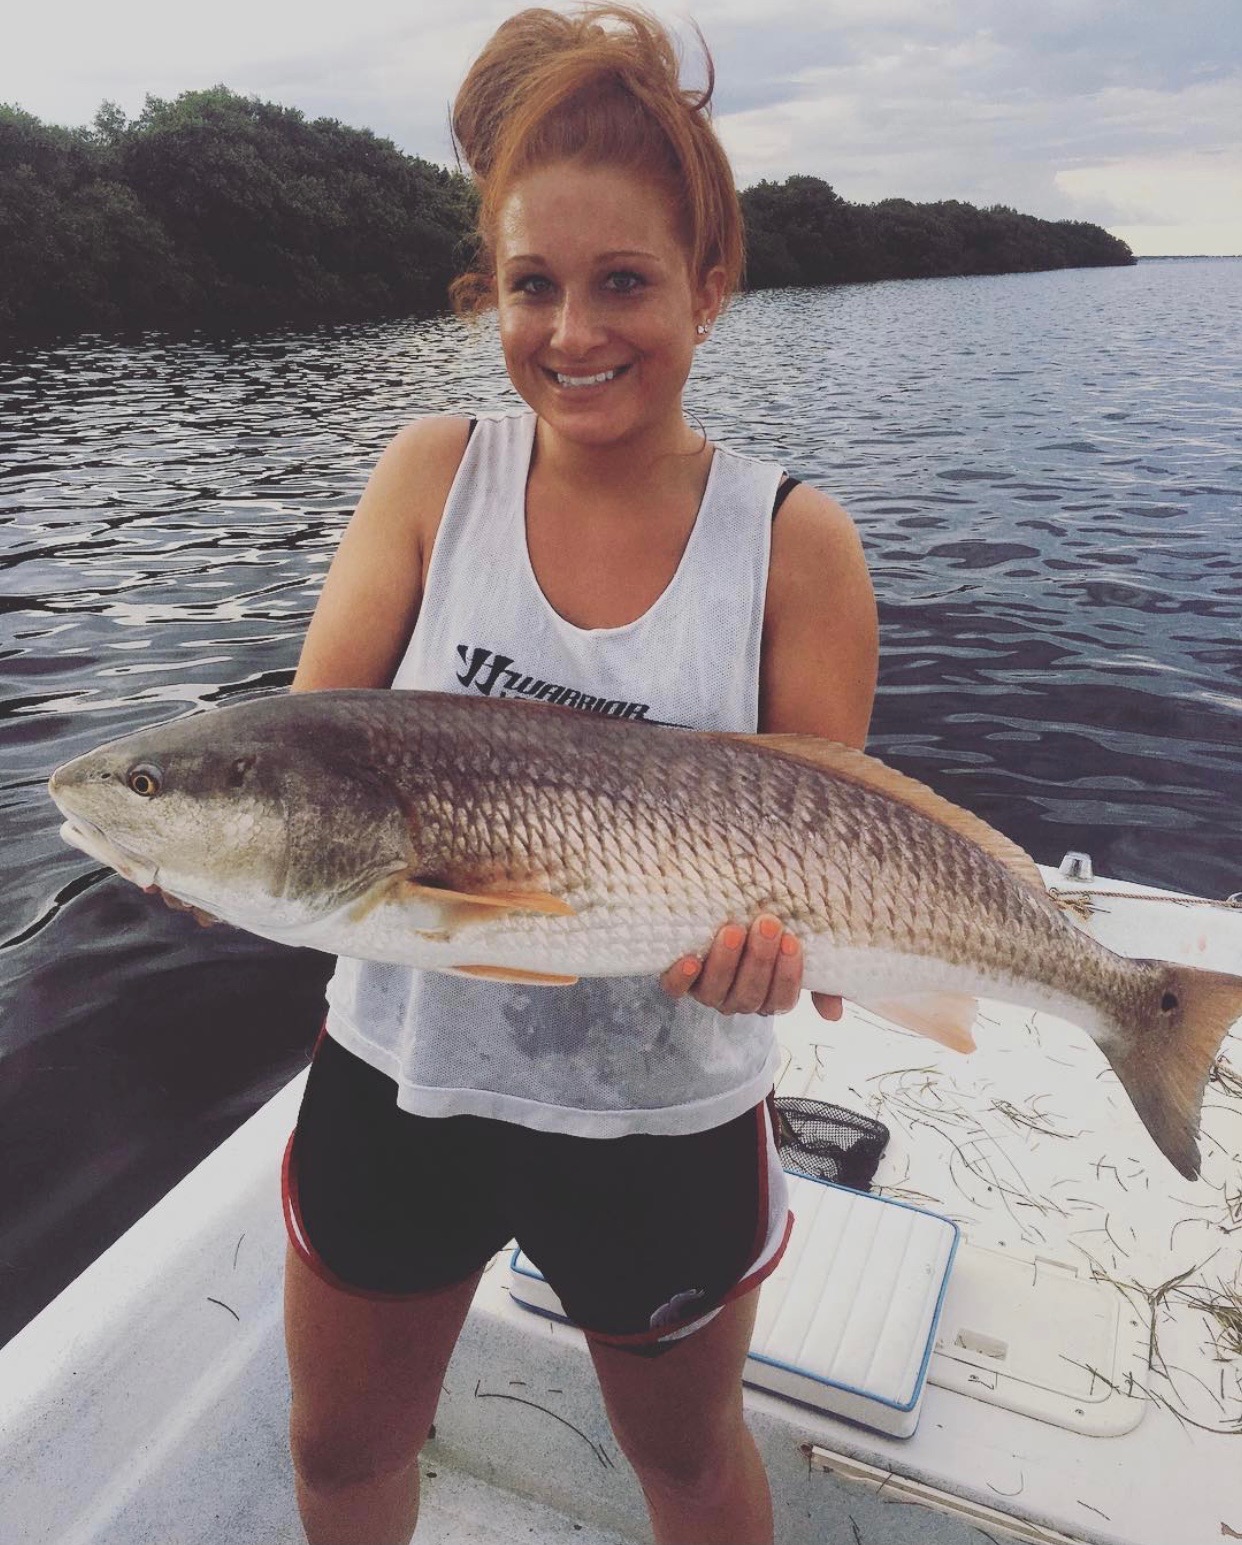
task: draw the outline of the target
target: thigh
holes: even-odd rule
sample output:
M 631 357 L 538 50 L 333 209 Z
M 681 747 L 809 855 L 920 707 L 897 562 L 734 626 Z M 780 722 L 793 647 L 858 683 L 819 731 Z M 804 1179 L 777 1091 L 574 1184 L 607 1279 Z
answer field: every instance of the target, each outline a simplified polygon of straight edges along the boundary
M 653 1471 L 675 1475 L 700 1469 L 707 1455 L 728 1451 L 743 1419 L 742 1374 L 753 1331 L 760 1289 L 755 1289 L 729 1302 L 710 1322 L 692 1334 L 668 1344 L 658 1358 L 635 1357 L 631 1351 L 593 1338 L 588 1339 L 611 1426 L 624 1452 L 640 1474 Z
M 413 1115 L 397 1107 L 395 1083 L 325 1035 L 317 1047 L 285 1166 L 285 1212 L 290 1241 L 305 1263 L 331 1287 L 394 1298 L 446 1288 L 472 1277 L 513 1234 L 495 1179 L 492 1124 L 469 1117 L 430 1118 Z
M 285 1283 L 285 1337 L 292 1386 L 291 1439 L 299 1470 L 316 1477 L 359 1477 L 401 1468 L 419 1453 L 433 1420 L 445 1372 L 482 1272 L 456 1285 L 400 1301 L 362 1296 L 330 1285 L 289 1247 Z

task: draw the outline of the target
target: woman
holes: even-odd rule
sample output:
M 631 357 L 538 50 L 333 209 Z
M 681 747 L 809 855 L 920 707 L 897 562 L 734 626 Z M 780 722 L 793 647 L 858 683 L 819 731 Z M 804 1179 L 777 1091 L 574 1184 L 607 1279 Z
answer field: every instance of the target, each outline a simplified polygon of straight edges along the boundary
M 709 95 L 681 90 L 674 47 L 657 22 L 623 7 L 590 7 L 572 16 L 529 10 L 503 24 L 472 68 L 455 103 L 454 130 L 481 191 L 479 269 L 454 287 L 459 310 L 496 306 L 506 369 L 527 410 L 480 420 L 433 416 L 410 425 L 383 454 L 341 543 L 305 642 L 294 690 L 388 686 L 541 697 L 593 711 L 709 729 L 803 732 L 863 745 L 877 672 L 874 600 L 854 527 L 834 502 L 770 465 L 710 444 L 684 420 L 682 395 L 690 367 L 740 277 L 742 222 L 727 162 L 707 119 Z M 442 1379 L 484 1264 L 515 1236 L 586 1333 L 613 1429 L 642 1484 L 657 1541 L 768 1542 L 773 1529 L 766 1477 L 742 1418 L 741 1379 L 761 1279 L 777 1264 L 789 1223 L 765 1105 L 777 1060 L 770 1018 L 796 1002 L 803 968 L 797 940 L 766 916 L 726 920 L 705 958 L 675 961 L 660 983 L 626 980 L 544 990 L 341 960 L 288 1161 L 287 1339 L 293 1384 L 292 1443 L 303 1524 L 312 1543 L 407 1541 L 418 1516 L 418 1455 L 433 1419 Z M 819 1012 L 836 1018 L 840 1001 L 820 997 Z

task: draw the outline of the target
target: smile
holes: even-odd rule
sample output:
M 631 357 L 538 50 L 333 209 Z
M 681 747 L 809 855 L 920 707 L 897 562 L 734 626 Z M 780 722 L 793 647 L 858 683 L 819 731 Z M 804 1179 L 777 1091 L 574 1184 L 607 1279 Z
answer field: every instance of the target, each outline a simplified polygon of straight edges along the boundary
M 591 375 L 575 376 L 552 370 L 546 372 L 554 378 L 558 385 L 564 388 L 573 389 L 603 385 L 613 380 L 628 370 L 629 366 L 620 366 Z

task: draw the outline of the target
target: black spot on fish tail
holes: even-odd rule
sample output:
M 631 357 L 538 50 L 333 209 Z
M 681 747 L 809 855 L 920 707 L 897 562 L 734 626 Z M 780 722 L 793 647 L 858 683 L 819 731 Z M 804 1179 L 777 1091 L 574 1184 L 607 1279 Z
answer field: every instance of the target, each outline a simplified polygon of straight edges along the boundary
M 1123 1034 L 1100 1044 L 1141 1120 L 1161 1151 L 1186 1179 L 1197 1179 L 1201 1170 L 1198 1136 L 1204 1091 L 1219 1049 L 1232 1024 L 1242 1016 L 1242 977 L 1151 961 L 1135 963 L 1156 967 L 1162 972 L 1147 1023 L 1123 1027 Z

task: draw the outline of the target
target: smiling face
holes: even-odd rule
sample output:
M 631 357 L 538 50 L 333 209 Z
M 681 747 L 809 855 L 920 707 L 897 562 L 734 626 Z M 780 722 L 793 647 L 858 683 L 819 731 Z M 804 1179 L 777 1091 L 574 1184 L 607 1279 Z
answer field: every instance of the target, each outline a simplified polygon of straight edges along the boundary
M 500 209 L 495 247 L 500 335 L 508 372 L 518 393 L 555 432 L 583 445 L 603 445 L 682 433 L 681 394 L 693 360 L 698 323 L 713 320 L 722 298 L 722 277 L 716 269 L 696 283 L 666 195 L 654 181 L 617 168 L 568 162 L 536 168 L 518 180 Z

